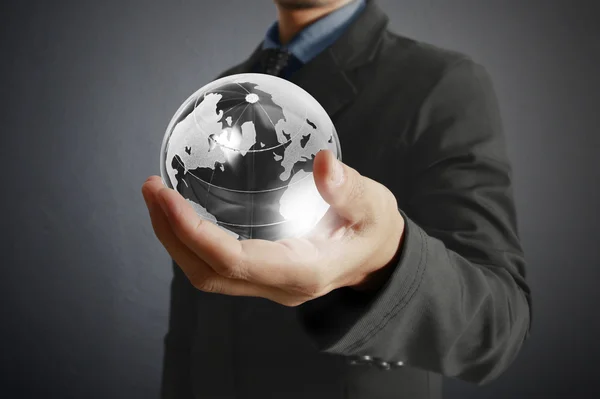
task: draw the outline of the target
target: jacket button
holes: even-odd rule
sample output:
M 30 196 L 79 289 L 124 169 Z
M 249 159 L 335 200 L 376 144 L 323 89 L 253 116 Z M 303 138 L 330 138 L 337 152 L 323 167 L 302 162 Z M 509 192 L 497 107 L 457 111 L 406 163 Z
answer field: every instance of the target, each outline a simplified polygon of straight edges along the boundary
M 390 365 L 391 368 L 400 368 L 404 366 L 404 363 L 401 361 L 397 361 L 395 362 L 391 362 Z
M 371 365 L 373 361 L 373 357 L 366 355 L 362 356 L 360 356 L 354 357 L 348 360 L 348 364 L 353 365 Z
M 376 363 L 377 367 L 378 367 L 383 370 L 390 370 L 391 367 L 389 363 L 385 361 L 381 361 Z

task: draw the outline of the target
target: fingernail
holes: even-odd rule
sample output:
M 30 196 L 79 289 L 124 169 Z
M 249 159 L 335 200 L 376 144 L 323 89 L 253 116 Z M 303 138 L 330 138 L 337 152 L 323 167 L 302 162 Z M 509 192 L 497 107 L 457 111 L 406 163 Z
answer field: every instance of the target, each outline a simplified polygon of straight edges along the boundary
M 344 170 L 343 166 L 340 161 L 336 159 L 334 162 L 333 171 L 331 178 L 332 182 L 333 181 L 334 185 L 338 186 L 341 185 L 344 179 Z

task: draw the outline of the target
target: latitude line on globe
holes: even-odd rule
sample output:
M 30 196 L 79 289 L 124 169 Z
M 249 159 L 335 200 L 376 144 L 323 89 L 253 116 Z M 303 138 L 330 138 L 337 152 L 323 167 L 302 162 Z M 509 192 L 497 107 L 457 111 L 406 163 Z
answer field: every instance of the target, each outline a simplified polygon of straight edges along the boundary
M 294 139 L 297 135 L 303 129 L 305 124 L 302 125 L 295 134 L 291 136 L 291 138 L 284 143 L 280 143 L 276 146 L 271 147 L 267 148 L 263 148 L 254 150 L 249 150 L 245 152 L 250 153 L 268 151 L 282 146 L 288 143 Z M 210 133 L 205 130 L 195 119 L 197 128 L 207 137 L 205 138 L 209 138 L 216 133 Z M 217 146 L 234 151 L 241 152 L 240 148 L 233 148 L 217 142 Z M 218 120 L 219 123 L 223 124 L 222 120 Z M 230 127 L 224 127 L 227 128 L 232 128 Z M 195 118 L 195 113 L 193 117 Z M 242 104 L 237 104 L 240 105 Z
M 196 213 L 222 227 L 239 239 L 274 238 L 284 232 L 304 232 L 308 222 L 312 222 L 312 213 L 317 217 L 321 215 L 321 200 L 314 185 L 314 155 L 324 149 L 338 150 L 339 146 L 335 128 L 324 109 L 311 97 L 280 80 L 249 75 L 236 79 L 231 79 L 227 85 L 222 84 L 191 99 L 197 103 L 194 112 L 195 127 L 186 117 L 190 112 L 190 103 L 186 100 L 173 117 L 163 142 L 164 154 L 171 153 L 171 163 L 162 161 L 161 171 L 193 206 Z M 261 111 L 271 123 L 271 130 L 261 116 Z M 257 113 L 255 102 L 262 109 Z M 239 116 L 231 120 L 236 111 Z M 272 119 L 279 121 L 276 126 Z
M 232 189 L 225 187 L 215 185 L 204 180 L 197 176 L 193 173 L 189 172 L 190 170 L 177 158 L 175 158 L 178 163 L 188 172 L 188 174 L 197 180 L 205 184 L 213 186 L 226 191 L 244 193 L 262 193 L 276 191 L 288 188 L 294 185 L 299 183 L 308 178 L 314 173 L 312 171 L 308 173 L 307 171 L 308 175 L 299 180 L 288 185 L 271 189 L 259 190 L 258 191 L 240 190 Z M 214 161 L 213 167 L 218 162 Z
M 205 182 L 208 186 L 206 196 L 205 207 L 208 211 L 208 202 L 210 198 L 209 193 L 210 195 L 210 189 L 213 185 L 212 182 L 214 178 L 216 171 L 216 165 L 212 169 L 210 182 Z M 237 94 L 240 96 L 231 96 L 231 99 L 241 99 L 245 97 L 234 91 L 224 90 L 219 90 L 214 93 L 222 92 L 223 93 L 228 92 Z M 220 119 L 223 120 L 223 118 L 227 113 L 244 103 L 241 100 L 239 103 L 231 107 L 226 111 L 222 114 Z M 244 109 L 234 124 L 234 126 L 243 114 L 249 104 Z M 202 130 L 200 126 L 197 123 L 197 126 Z M 193 173 L 190 174 L 195 177 Z M 204 96 L 206 97 L 206 93 Z M 201 179 L 198 180 L 202 181 Z M 223 124 L 223 122 L 220 123 Z
M 283 143 L 279 143 L 279 145 L 263 149 L 250 150 L 247 152 L 259 152 L 271 150 L 275 149 L 284 145 L 292 141 L 301 132 L 304 127 L 305 123 L 301 122 L 299 129 L 295 133 L 291 135 L 289 140 L 288 140 Z M 273 123 L 270 117 L 264 108 L 258 100 L 257 102 L 271 123 L 275 132 L 277 132 L 277 128 Z M 307 114 L 307 110 L 305 106 L 304 111 L 304 116 L 301 120 L 306 120 L 308 115 Z M 285 114 L 283 119 L 287 122 Z M 283 128 L 282 131 L 283 133 Z

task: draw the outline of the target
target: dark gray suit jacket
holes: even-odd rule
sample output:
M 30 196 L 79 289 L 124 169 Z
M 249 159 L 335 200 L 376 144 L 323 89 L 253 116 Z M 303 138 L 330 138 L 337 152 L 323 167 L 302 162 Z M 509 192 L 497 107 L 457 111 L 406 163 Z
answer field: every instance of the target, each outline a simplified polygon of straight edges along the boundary
M 530 331 L 531 297 L 525 278 L 525 264 L 519 240 L 511 186 L 511 170 L 507 157 L 498 109 L 490 79 L 482 67 L 465 56 L 393 34 L 387 28 L 388 19 L 372 0 L 364 11 L 339 40 L 289 78 L 309 92 L 322 104 L 334 121 L 341 143 L 344 162 L 393 191 L 406 222 L 405 241 L 386 283 L 378 292 L 366 294 L 344 287 L 293 309 L 259 298 L 233 297 L 202 292 L 193 288 L 175 264 L 172 285 L 170 323 L 165 345 L 162 398 L 307 398 L 313 399 L 440 398 L 442 374 L 481 384 L 498 377 L 515 358 Z M 220 76 L 250 71 L 259 55 L 258 47 L 249 59 Z

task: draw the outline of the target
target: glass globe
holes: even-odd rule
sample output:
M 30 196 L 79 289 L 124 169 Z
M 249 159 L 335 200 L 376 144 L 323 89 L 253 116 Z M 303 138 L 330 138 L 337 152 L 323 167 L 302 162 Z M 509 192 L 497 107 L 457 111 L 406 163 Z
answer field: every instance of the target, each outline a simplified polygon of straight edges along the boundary
M 329 148 L 341 161 L 341 151 L 338 137 L 332 121 L 324 109 L 308 92 L 288 81 L 271 75 L 248 73 L 220 78 L 199 89 L 182 104 L 170 122 L 163 140 L 160 157 L 161 176 L 165 185 L 176 190 L 191 203 L 197 214 L 221 227 L 239 239 L 257 238 L 271 240 L 300 236 L 310 231 L 325 214 L 329 206 L 318 193 L 312 172 L 314 156 L 321 150 Z

